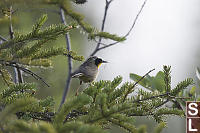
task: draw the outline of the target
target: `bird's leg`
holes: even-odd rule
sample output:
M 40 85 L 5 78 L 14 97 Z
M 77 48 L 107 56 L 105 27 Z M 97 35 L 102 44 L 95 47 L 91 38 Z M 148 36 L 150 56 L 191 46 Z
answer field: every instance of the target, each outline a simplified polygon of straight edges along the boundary
M 78 96 L 78 92 L 81 86 L 82 82 L 81 80 L 80 83 L 80 84 L 76 91 L 75 96 Z

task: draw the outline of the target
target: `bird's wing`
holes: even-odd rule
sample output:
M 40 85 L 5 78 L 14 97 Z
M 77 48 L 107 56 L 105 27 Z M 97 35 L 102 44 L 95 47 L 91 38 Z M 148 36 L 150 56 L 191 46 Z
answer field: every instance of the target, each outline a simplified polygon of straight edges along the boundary
M 84 73 L 80 71 L 80 68 L 78 69 L 71 74 L 71 77 L 74 78 L 79 78 L 79 77 L 84 75 Z
M 80 73 L 76 73 L 72 74 L 72 78 L 77 78 L 84 75 L 83 73 L 79 72 Z

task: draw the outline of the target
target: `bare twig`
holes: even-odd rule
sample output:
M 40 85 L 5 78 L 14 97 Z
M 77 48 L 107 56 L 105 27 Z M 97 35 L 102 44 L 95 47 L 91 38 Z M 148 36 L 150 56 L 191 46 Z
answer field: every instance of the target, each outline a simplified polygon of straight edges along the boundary
M 147 0 L 144 0 L 144 1 L 140 9 L 135 18 L 131 27 L 127 33 L 124 37 L 130 36 L 129 35 L 135 26 L 138 19 L 143 9 L 146 4 Z
M 128 37 L 135 26 L 138 19 L 144 8 L 146 4 L 147 0 L 144 0 L 144 1 L 140 9 L 135 18 L 131 27 L 128 32 L 124 35 L 125 38 Z M 113 43 L 108 44 L 101 47 L 100 46 L 101 42 L 100 40 L 96 47 L 94 51 L 93 51 L 91 55 L 94 55 L 101 50 L 105 49 L 106 48 L 110 47 L 119 43 L 119 41 L 117 41 Z M 106 9 L 105 12 L 107 12 Z
M 70 56 L 68 56 L 68 76 L 66 82 L 65 88 L 64 90 L 62 99 L 60 104 L 59 109 L 60 110 L 62 106 L 65 101 L 67 94 L 68 91 L 70 87 L 71 78 L 72 68 L 72 60 Z M 66 41 L 67 49 L 69 51 L 71 51 L 71 46 L 69 33 L 66 33 L 65 37 Z M 63 24 L 67 25 L 65 18 L 64 9 L 63 11 L 62 7 L 60 7 L 60 13 L 61 19 Z
M 23 83 L 23 79 L 22 72 L 15 67 L 14 66 L 14 70 L 15 76 L 14 74 L 15 83 Z M 10 22 L 9 31 L 10 35 L 10 39 L 13 39 L 14 37 L 14 33 L 12 23 L 12 12 L 13 14 L 12 6 L 10 6 L 10 14 L 9 18 Z
M 9 61 L 0 60 L 0 64 L 7 66 L 10 66 L 22 71 L 30 75 L 36 79 L 36 80 L 40 80 L 46 85 L 49 87 L 50 87 L 45 81 L 43 78 L 31 71 L 23 67 L 19 66 L 17 62 L 13 62 Z
M 35 73 L 25 68 L 21 67 L 16 64 L 17 65 L 12 67 L 15 67 L 19 70 L 21 70 L 26 73 L 30 75 L 36 79 L 36 80 L 40 80 L 48 87 L 49 87 L 51 86 L 47 83 L 46 82 L 44 79 Z
M 107 44 L 100 42 L 100 44 L 104 46 L 108 45 Z M 99 41 L 98 41 L 95 39 L 93 40 L 97 43 L 99 43 Z
M 133 86 L 133 88 L 142 80 L 153 71 L 156 69 L 153 69 L 151 70 L 141 77 Z
M 112 1 L 113 0 L 109 0 L 111 1 L 106 0 L 105 11 L 104 9 L 104 14 L 102 22 L 101 31 L 102 33 L 104 30 L 105 24 L 107 16 L 108 9 Z M 100 45 L 102 40 L 102 37 L 100 37 L 96 47 L 94 51 L 92 52 L 90 56 L 92 56 L 96 54 L 99 50 Z
M 136 82 L 134 84 L 132 88 L 127 91 L 123 99 L 123 103 L 125 101 L 128 95 L 133 88 L 141 81 L 150 73 L 156 69 L 153 69 L 148 72 L 143 76 Z
M 3 41 L 9 41 L 7 39 L 0 35 L 0 39 Z

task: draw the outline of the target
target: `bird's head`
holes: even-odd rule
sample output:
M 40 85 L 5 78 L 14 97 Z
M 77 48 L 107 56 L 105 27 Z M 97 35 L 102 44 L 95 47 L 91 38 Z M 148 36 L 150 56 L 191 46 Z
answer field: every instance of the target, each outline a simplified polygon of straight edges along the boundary
M 108 63 L 108 62 L 103 60 L 100 58 L 96 56 L 93 56 L 89 58 L 89 59 L 94 61 L 95 65 L 99 68 L 102 63 Z

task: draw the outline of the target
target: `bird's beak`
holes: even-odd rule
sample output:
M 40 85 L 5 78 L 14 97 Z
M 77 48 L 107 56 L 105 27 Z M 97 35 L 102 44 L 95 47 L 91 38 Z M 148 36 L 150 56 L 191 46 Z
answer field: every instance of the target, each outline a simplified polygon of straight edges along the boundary
M 110 63 L 108 62 L 103 60 L 102 63 Z

